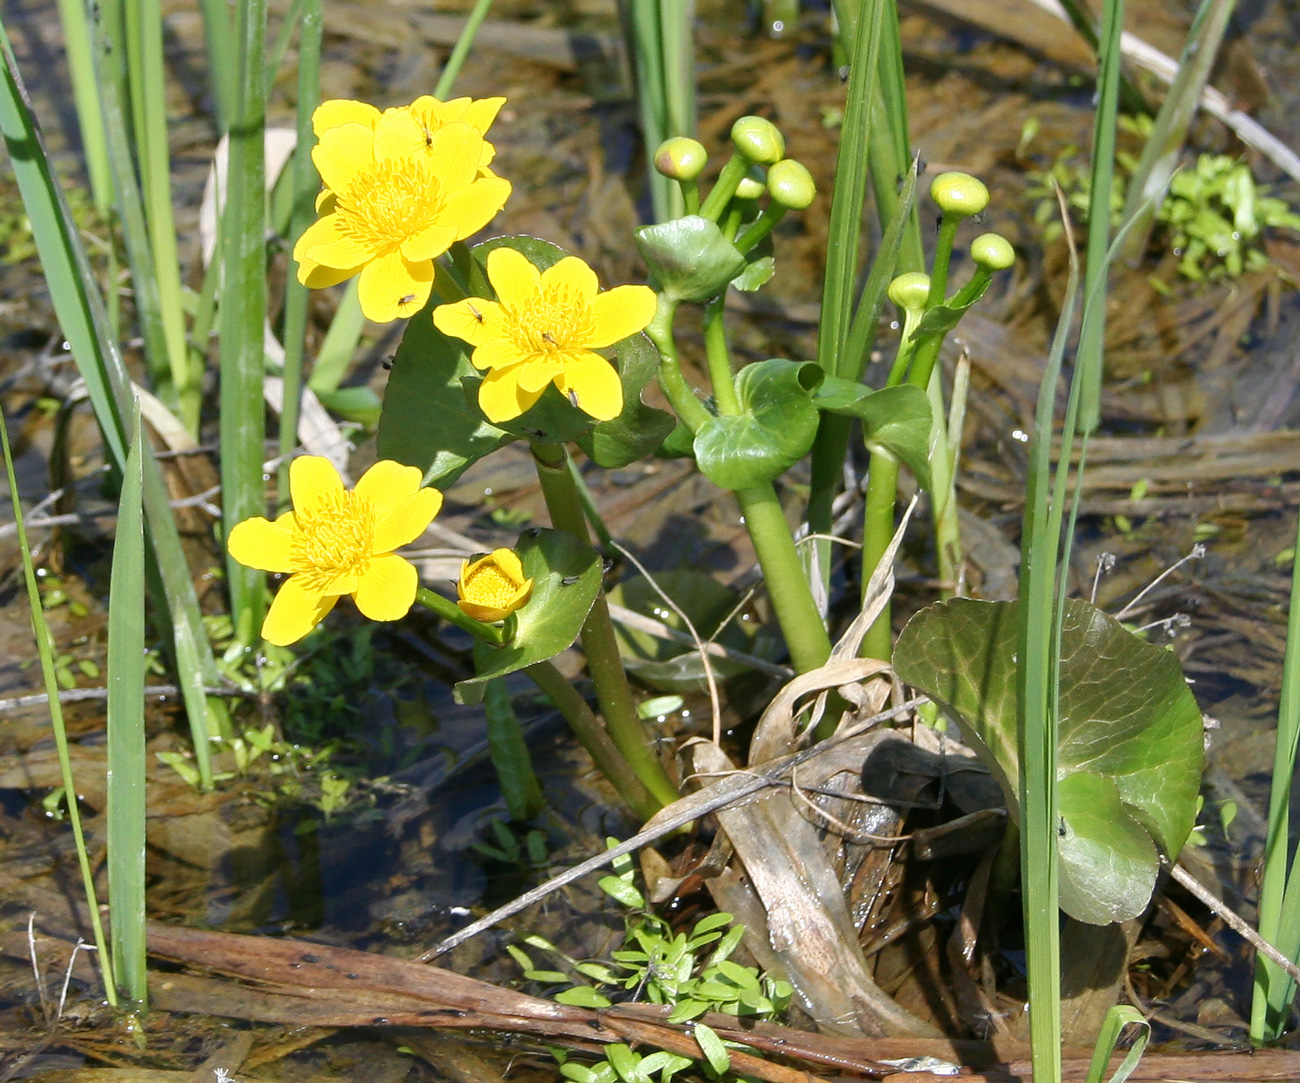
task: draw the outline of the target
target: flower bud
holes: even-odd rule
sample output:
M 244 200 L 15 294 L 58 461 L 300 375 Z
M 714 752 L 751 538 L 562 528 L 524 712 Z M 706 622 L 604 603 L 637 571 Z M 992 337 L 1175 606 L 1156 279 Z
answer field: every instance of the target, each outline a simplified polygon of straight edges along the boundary
M 784 158 L 784 139 L 776 126 L 764 118 L 750 115 L 742 117 L 735 122 L 731 130 L 731 139 L 738 153 L 750 162 L 767 165 L 773 164 Z
M 976 238 L 970 245 L 970 256 L 979 267 L 991 273 L 1008 269 L 1015 263 L 1016 257 L 1013 247 L 1005 238 L 995 233 L 985 233 Z
M 799 210 L 806 209 L 812 202 L 816 194 L 815 182 L 805 166 L 793 159 L 783 159 L 771 167 L 768 174 L 768 187 L 773 201 L 788 209 Z
M 894 278 L 888 288 L 888 297 L 896 306 L 908 313 L 919 312 L 925 307 L 930 287 L 930 276 L 921 272 L 908 272 Z
M 707 161 L 707 153 L 705 147 L 695 139 L 680 136 L 665 140 L 659 147 L 654 156 L 654 165 L 657 171 L 665 176 L 678 181 L 692 181 L 697 179 L 703 170 Z
M 743 200 L 753 200 L 762 195 L 767 185 L 767 179 L 761 169 L 756 166 L 751 166 L 737 186 L 734 197 Z
M 533 587 L 533 579 L 524 577 L 521 561 L 513 550 L 502 548 L 476 560 L 463 562 L 457 588 L 459 608 L 470 617 L 486 623 L 501 621 L 521 607 L 529 600 Z
M 964 172 L 952 171 L 942 173 L 935 177 L 931 185 L 930 194 L 945 216 L 963 218 L 980 214 L 986 207 L 990 199 L 987 187 L 980 180 Z

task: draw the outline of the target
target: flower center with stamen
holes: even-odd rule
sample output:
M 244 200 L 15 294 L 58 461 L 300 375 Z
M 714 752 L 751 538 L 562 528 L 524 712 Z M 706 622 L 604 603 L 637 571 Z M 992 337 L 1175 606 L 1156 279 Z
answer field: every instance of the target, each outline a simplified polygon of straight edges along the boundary
M 444 201 L 442 186 L 419 157 L 404 157 L 376 162 L 368 169 L 358 174 L 337 199 L 338 227 L 340 231 L 382 254 L 390 252 L 403 242 L 436 222 L 442 213 Z
M 463 593 L 466 600 L 482 606 L 496 608 L 509 608 L 514 600 L 520 586 L 493 564 L 485 563 L 470 573 L 464 582 Z
M 290 555 L 294 572 L 307 576 L 309 589 L 325 590 L 340 576 L 360 575 L 366 570 L 373 555 L 375 516 L 372 501 L 353 492 L 343 491 L 321 497 L 309 507 L 294 512 L 297 527 Z
M 560 360 L 575 349 L 582 349 L 593 333 L 590 307 L 585 297 L 565 286 L 551 286 L 535 293 L 526 304 L 509 312 L 508 328 L 513 343 L 522 354 L 534 355 L 533 360 Z

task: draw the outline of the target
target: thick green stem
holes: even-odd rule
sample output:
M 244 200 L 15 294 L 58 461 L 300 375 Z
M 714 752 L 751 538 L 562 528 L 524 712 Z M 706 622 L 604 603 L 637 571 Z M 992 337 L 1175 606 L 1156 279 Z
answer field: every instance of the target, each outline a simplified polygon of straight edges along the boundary
M 416 601 L 444 619 L 472 635 L 477 640 L 490 645 L 501 645 L 507 642 L 505 631 L 501 625 L 483 623 L 465 614 L 454 602 L 424 587 L 420 587 L 417 591 Z
M 599 770 L 616 788 L 620 796 L 639 819 L 647 820 L 663 807 L 663 803 L 655 798 L 632 770 L 584 699 L 550 661 L 526 667 L 524 671 L 562 714 Z
M 732 199 L 741 181 L 745 177 L 750 165 L 739 153 L 734 153 L 723 168 L 715 185 L 706 198 L 699 211 L 701 216 L 716 222 Z
M 814 600 L 783 510 L 772 485 L 768 483 L 735 492 L 765 578 L 765 583 L 793 663 L 798 673 L 804 673 L 823 665 L 830 656 L 831 643 L 823 620 Z
M 887 548 L 895 530 L 894 514 L 899 470 L 899 461 L 884 449 L 878 449 L 872 453 L 864 514 L 864 527 L 862 561 L 862 586 L 864 591 Z M 892 652 L 891 606 L 888 601 L 864 638 L 860 653 L 865 657 L 872 657 L 888 661 Z
M 726 339 L 724 315 L 724 294 L 710 301 L 705 307 L 703 322 L 706 356 L 715 404 L 720 415 L 736 415 L 740 413 L 740 403 L 735 389 L 730 354 Z
M 962 550 L 954 481 L 954 459 L 945 418 L 943 394 L 939 374 L 935 372 L 929 381 L 927 392 L 932 412 L 930 468 L 931 478 L 931 512 L 940 582 L 940 597 L 945 600 L 952 598 L 960 585 L 962 562 Z
M 747 254 L 770 233 L 786 214 L 788 207 L 771 201 L 763 210 L 758 217 L 735 242 L 736 248 L 743 254 Z
M 671 804 L 680 796 L 652 747 L 636 709 L 619 652 L 604 592 L 598 594 L 581 632 L 581 640 L 588 667 L 609 735 L 636 775 L 661 805 Z M 590 538 L 580 500 L 567 463 L 567 454 L 562 445 L 534 443 L 533 453 L 543 494 L 553 526 L 589 543 Z
M 694 433 L 711 416 L 690 385 L 682 372 L 673 335 L 673 325 L 677 304 L 660 293 L 656 313 L 645 332 L 660 354 L 659 378 L 662 389 L 680 420 Z

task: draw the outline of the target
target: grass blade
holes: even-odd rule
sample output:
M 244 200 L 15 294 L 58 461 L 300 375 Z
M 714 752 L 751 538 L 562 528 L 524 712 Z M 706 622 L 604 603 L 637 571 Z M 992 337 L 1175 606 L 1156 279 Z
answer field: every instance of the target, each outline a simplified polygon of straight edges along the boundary
M 81 138 L 94 206 L 101 218 L 107 219 L 112 203 L 112 185 L 105 142 L 104 120 L 100 108 L 91 44 L 91 35 L 86 6 L 82 0 L 57 0 Z
M 442 100 L 447 100 L 450 96 L 452 87 L 480 29 L 490 10 L 492 0 L 478 0 L 470 13 L 435 87 L 434 96 Z
M 208 55 L 208 70 L 212 83 L 213 104 L 218 130 L 223 133 L 228 132 L 236 107 L 237 89 L 240 70 L 237 42 L 232 27 L 227 0 L 198 0 L 204 24 L 205 42 Z
M 147 1009 L 145 914 L 146 757 L 144 703 L 145 665 L 145 553 L 142 498 L 143 480 L 140 418 L 137 410 L 120 498 L 110 584 L 107 656 L 107 857 L 109 910 L 112 917 L 112 966 L 128 998 L 141 1010 Z

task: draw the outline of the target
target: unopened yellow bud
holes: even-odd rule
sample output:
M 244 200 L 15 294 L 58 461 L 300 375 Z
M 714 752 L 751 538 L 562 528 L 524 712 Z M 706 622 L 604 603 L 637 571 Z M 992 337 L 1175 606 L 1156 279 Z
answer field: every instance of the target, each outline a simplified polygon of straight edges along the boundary
M 657 171 L 663 175 L 679 181 L 692 181 L 697 179 L 707 163 L 707 153 L 705 147 L 695 139 L 680 136 L 665 140 L 659 147 L 654 156 L 654 165 Z
M 978 266 L 991 273 L 1008 269 L 1015 263 L 1016 255 L 1012 246 L 1003 236 L 993 233 L 985 233 L 976 238 L 970 245 L 970 256 Z
M 989 201 L 989 191 L 981 181 L 967 173 L 958 171 L 943 172 L 935 177 L 931 185 L 930 194 L 945 216 L 964 218 L 982 213 Z
M 771 167 L 768 173 L 768 188 L 774 201 L 788 209 L 801 210 L 806 209 L 812 202 L 816 194 L 815 182 L 805 166 L 793 159 L 783 159 Z
M 766 165 L 773 165 L 784 157 L 784 139 L 774 124 L 762 117 L 749 115 L 739 118 L 731 128 L 731 139 L 738 153 L 750 162 Z
M 744 177 L 740 181 L 736 189 L 735 198 L 746 200 L 753 200 L 762 195 L 767 185 L 767 180 L 762 170 L 756 166 L 751 166 Z
M 515 552 L 507 548 L 501 548 L 476 560 L 463 562 L 458 584 L 458 607 L 469 616 L 485 623 L 501 621 L 524 605 L 530 598 L 533 587 L 533 579 L 524 577 L 521 561 Z
M 892 280 L 887 292 L 889 299 L 899 308 L 908 313 L 918 313 L 924 309 L 930 289 L 930 276 L 921 272 L 909 272 L 898 276 Z

